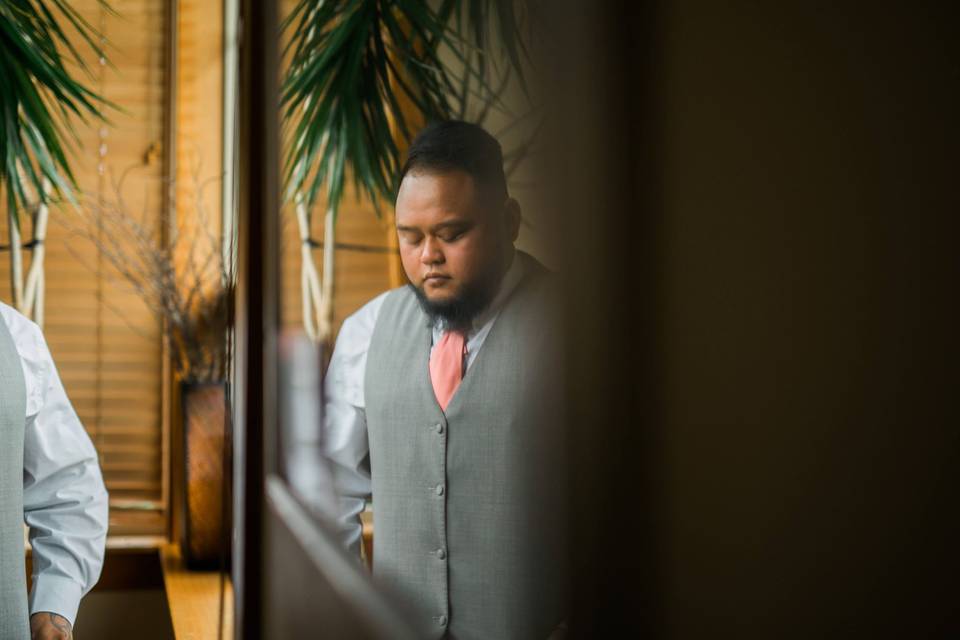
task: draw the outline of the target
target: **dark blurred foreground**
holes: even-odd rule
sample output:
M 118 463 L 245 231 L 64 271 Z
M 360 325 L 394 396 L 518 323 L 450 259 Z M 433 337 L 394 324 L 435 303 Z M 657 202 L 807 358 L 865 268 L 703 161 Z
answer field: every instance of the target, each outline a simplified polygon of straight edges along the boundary
M 570 419 L 574 456 L 574 623 L 575 637 L 955 637 L 960 631 L 956 584 L 958 539 L 955 478 L 960 448 L 957 282 L 960 39 L 951 3 L 677 2 L 656 3 L 565 3 L 556 73 L 558 120 L 553 181 L 569 285 Z

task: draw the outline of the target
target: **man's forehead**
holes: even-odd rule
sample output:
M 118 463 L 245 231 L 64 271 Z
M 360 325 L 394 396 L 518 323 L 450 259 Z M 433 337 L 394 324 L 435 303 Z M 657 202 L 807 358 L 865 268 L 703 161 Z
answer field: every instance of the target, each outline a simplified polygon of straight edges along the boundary
M 438 170 L 415 168 L 405 175 L 401 183 L 398 194 L 398 204 L 401 199 L 439 197 L 452 198 L 473 197 L 476 187 L 474 179 L 468 172 L 458 169 Z
M 420 215 L 428 215 L 436 221 L 457 218 L 474 218 L 479 214 L 473 178 L 464 171 L 443 173 L 409 173 L 404 179 L 399 190 L 395 208 L 398 225 L 403 218 L 416 217 Z
M 433 232 L 437 232 L 447 229 L 453 229 L 473 226 L 477 222 L 472 218 L 453 214 L 442 218 L 432 220 L 406 219 L 397 218 L 396 227 L 399 231 L 411 231 L 425 229 Z

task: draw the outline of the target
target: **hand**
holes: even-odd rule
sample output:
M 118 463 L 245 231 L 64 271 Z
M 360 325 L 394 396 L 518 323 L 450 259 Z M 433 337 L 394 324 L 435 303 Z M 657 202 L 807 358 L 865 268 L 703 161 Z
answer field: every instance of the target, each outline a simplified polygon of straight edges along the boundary
M 30 622 L 31 626 L 31 640 L 73 640 L 72 628 L 68 620 L 62 616 L 58 614 L 50 612 L 37 612 L 31 616 Z

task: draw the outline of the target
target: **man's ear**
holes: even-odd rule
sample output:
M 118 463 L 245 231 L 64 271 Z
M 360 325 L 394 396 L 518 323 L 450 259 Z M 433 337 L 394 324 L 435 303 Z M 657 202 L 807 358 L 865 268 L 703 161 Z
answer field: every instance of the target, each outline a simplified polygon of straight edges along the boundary
M 506 228 L 510 236 L 512 242 L 516 241 L 518 237 L 522 214 L 519 203 L 514 198 L 508 198 L 504 207 L 504 212 Z

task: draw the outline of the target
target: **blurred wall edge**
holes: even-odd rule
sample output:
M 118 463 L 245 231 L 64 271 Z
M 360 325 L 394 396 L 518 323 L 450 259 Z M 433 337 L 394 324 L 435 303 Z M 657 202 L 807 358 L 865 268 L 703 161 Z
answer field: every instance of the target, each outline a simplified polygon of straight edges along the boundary
M 956 599 L 957 549 L 958 374 L 957 253 L 960 45 L 952 3 L 676 2 L 548 3 L 552 34 L 543 45 L 552 64 L 543 77 L 554 90 L 544 171 L 551 191 L 567 289 L 569 431 L 571 447 L 574 637 L 943 637 L 960 632 Z

